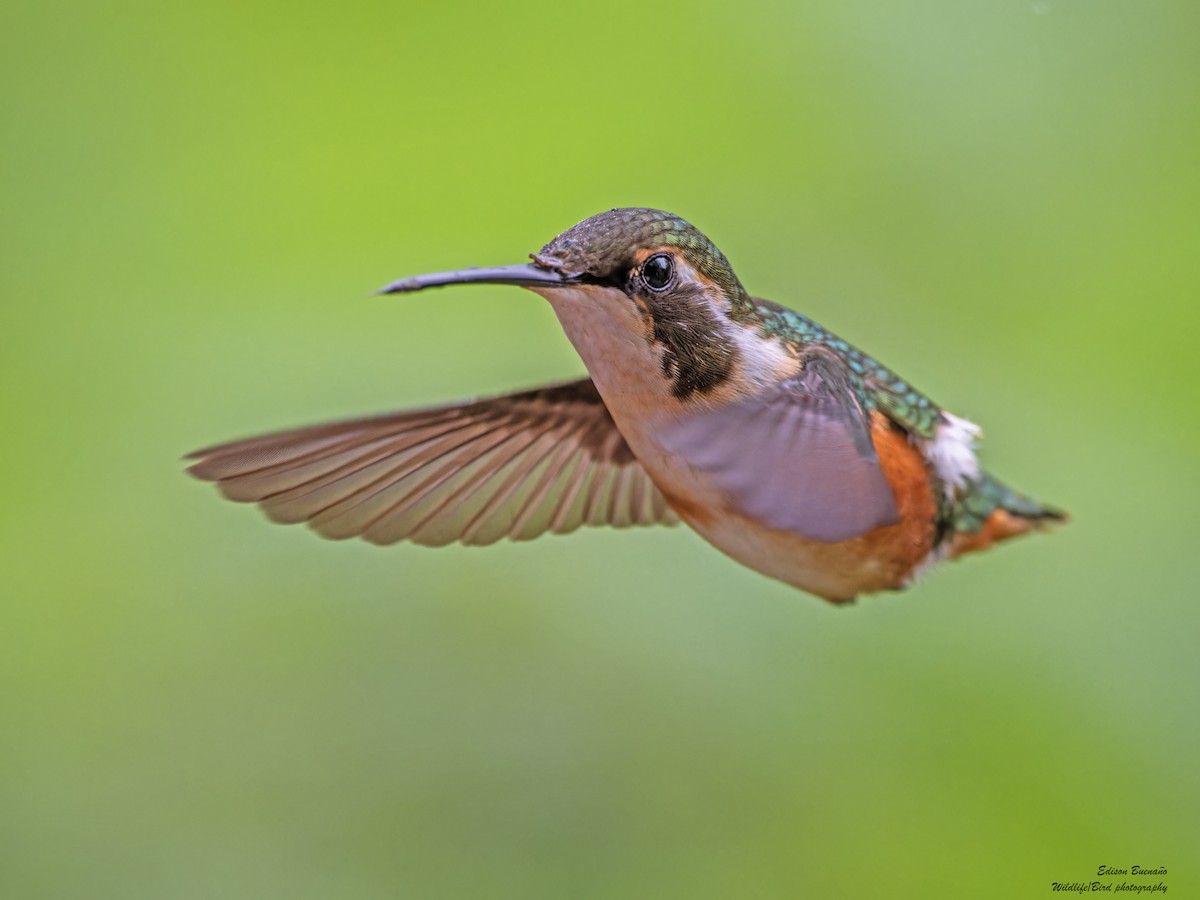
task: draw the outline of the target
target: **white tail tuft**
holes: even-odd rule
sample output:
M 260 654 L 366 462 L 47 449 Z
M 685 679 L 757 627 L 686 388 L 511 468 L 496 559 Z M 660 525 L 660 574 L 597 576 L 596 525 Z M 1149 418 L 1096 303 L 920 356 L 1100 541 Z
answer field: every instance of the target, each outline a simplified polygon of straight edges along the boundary
M 980 471 L 979 463 L 975 452 L 975 441 L 982 433 L 979 426 L 970 421 L 946 412 L 942 412 L 943 422 L 938 426 L 934 439 L 921 441 L 923 453 L 943 482 L 947 495 L 952 495 L 955 490 L 963 487 L 967 481 L 977 479 Z

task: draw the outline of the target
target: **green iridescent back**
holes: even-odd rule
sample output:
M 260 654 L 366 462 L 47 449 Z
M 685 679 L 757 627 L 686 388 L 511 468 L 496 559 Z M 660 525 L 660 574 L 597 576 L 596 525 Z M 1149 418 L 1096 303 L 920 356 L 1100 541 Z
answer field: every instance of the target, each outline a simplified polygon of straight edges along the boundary
M 758 326 L 762 335 L 793 345 L 797 350 L 814 345 L 828 348 L 844 361 L 860 382 L 861 395 L 859 399 L 869 408 L 876 408 L 909 431 L 926 438 L 932 438 L 942 417 L 942 410 L 931 400 L 908 384 L 888 368 L 807 317 L 791 309 L 743 294 L 734 304 L 732 314 L 736 320 Z

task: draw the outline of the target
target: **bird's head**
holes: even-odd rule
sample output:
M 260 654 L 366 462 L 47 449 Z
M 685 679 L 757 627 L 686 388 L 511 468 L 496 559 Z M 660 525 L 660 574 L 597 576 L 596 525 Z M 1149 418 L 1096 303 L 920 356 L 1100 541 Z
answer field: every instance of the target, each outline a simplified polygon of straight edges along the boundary
M 468 283 L 511 284 L 527 287 L 548 299 L 565 322 L 583 304 L 588 312 L 662 347 L 662 368 L 679 398 L 709 391 L 729 377 L 739 352 L 734 338 L 736 311 L 747 304 L 746 293 L 725 256 L 703 233 L 676 215 L 649 208 L 619 208 L 590 217 L 568 229 L 531 256 L 533 263 L 486 268 L 475 268 L 415 276 L 389 284 L 380 293 L 410 292 L 432 287 Z

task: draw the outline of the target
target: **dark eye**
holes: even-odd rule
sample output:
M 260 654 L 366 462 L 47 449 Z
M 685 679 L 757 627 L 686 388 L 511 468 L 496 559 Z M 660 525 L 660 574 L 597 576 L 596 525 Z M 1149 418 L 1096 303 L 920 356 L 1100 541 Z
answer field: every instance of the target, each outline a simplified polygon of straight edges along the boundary
M 674 271 L 673 259 L 667 254 L 663 253 L 652 256 L 643 263 L 641 270 L 641 279 L 651 290 L 660 291 L 666 288 L 671 282 Z

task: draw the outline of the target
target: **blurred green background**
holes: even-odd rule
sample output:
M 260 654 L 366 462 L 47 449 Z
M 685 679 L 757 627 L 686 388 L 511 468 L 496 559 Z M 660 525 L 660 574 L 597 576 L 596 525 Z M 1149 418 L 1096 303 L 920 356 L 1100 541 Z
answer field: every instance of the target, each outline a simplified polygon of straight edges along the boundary
M 1193 2 L 870 0 L 738 4 L 156 3 L 8 4 L 0 15 L 0 362 L 4 420 L 0 587 L 0 897 L 159 898 L 1042 896 L 1054 881 L 1090 880 L 1098 865 L 1169 866 L 1168 886 L 1185 894 L 1200 862 L 1194 522 L 1200 485 L 1195 349 L 1200 327 L 1200 6 Z M 721 245 L 751 291 L 805 310 L 988 431 L 984 461 L 1006 480 L 1075 514 L 1071 526 L 945 568 L 911 591 L 837 609 L 737 566 L 683 529 L 603 531 L 469 550 L 324 542 L 302 528 L 281 528 L 181 474 L 180 454 L 204 444 L 271 429 L 525 387 L 583 372 L 546 304 L 522 291 L 490 287 L 384 300 L 369 293 L 396 276 L 465 265 L 515 262 L 584 216 L 618 205 L 656 205 L 685 215 Z

